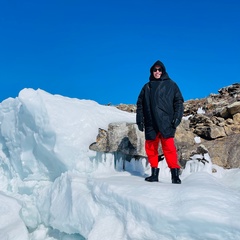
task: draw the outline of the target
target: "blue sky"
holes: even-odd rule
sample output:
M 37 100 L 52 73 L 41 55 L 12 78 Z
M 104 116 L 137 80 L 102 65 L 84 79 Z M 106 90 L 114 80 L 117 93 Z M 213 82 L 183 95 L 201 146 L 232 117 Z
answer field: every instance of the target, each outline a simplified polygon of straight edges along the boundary
M 0 79 L 1 87 L 0 102 L 9 97 L 17 97 L 19 92 L 24 88 L 42 89 L 53 94 L 58 94 L 74 98 L 94 100 L 101 104 L 135 103 L 143 84 L 147 82 L 149 77 L 149 69 L 156 60 L 161 60 L 165 65 L 169 76 L 179 85 L 185 100 L 205 97 L 212 93 L 217 93 L 219 88 L 239 82 L 240 56 L 240 0 L 195 0 L 174 0 L 170 1 L 152 0 L 91 1 L 71 0 L 34 0 L 2 0 L 0 4 Z

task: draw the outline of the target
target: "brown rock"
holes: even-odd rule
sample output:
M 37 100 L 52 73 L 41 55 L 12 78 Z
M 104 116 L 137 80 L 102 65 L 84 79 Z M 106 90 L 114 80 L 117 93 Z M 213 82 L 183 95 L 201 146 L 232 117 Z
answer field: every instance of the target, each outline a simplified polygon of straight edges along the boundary
M 240 124 L 240 113 L 238 113 L 233 116 L 233 120 L 234 124 L 237 124 L 235 125 Z
M 234 102 L 234 103 L 228 106 L 227 108 L 230 114 L 233 115 L 237 113 L 240 113 L 240 102 Z
M 204 146 L 205 145 L 209 152 L 209 154 L 213 163 L 219 166 L 226 168 L 239 168 L 240 166 L 240 134 L 236 134 L 228 136 L 227 136 L 223 138 L 216 139 L 213 141 L 203 141 Z

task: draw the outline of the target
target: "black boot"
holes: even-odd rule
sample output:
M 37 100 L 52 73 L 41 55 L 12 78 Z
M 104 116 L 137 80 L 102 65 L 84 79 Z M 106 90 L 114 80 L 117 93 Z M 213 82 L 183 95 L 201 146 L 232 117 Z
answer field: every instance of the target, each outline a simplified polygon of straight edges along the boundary
M 159 168 L 151 168 L 152 174 L 152 175 L 146 178 L 145 177 L 145 181 L 152 182 L 158 182 Z
M 177 168 L 173 168 L 171 169 L 172 179 L 172 183 L 177 184 L 181 184 L 181 181 L 179 177 L 179 169 Z

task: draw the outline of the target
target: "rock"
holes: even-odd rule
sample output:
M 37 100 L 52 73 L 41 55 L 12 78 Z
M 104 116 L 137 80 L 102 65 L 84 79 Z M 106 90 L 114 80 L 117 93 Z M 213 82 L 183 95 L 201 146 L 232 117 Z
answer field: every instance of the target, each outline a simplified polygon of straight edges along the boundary
M 96 142 L 92 143 L 89 147 L 89 149 L 94 151 L 101 152 L 108 152 L 109 148 L 108 150 L 108 132 L 106 130 L 99 128 L 99 130 L 96 140 Z
M 189 118 L 190 119 L 190 123 L 189 126 L 194 129 L 193 130 L 194 133 L 203 138 L 208 140 L 215 139 L 217 138 L 226 136 L 226 134 L 223 126 L 225 125 L 224 123 L 224 119 L 219 117 L 212 117 L 210 118 L 202 114 L 197 114 Z
M 202 144 L 200 144 L 197 148 L 197 154 L 202 154 L 203 155 L 207 153 L 208 153 L 208 151 L 206 147 Z
M 233 116 L 233 120 L 234 124 L 238 125 L 239 123 L 240 125 L 240 113 L 238 113 Z
M 202 126 L 198 125 L 194 130 L 194 133 L 203 138 L 207 140 L 210 140 L 226 136 L 226 134 L 224 128 L 225 127 L 211 126 Z
M 227 105 L 228 112 L 232 115 L 237 114 L 235 113 L 240 113 L 240 102 L 234 102 L 234 103 L 228 106 Z
M 201 108 L 205 111 L 207 116 L 212 116 L 212 115 L 224 117 L 225 119 L 229 117 L 229 113 L 227 110 L 227 106 L 232 104 L 235 102 L 240 102 L 240 83 L 236 83 L 229 86 L 222 88 L 218 90 L 219 94 L 210 94 L 207 98 L 191 100 L 184 102 L 184 116 L 192 115 L 197 114 L 198 109 Z
M 137 125 L 133 123 L 130 123 L 123 122 L 119 123 L 113 123 L 109 124 L 108 129 L 107 131 L 103 132 L 103 130 L 99 128 L 99 133 L 97 137 L 97 141 L 96 142 L 91 144 L 89 148 L 90 150 L 102 152 L 119 152 L 123 153 L 127 155 L 131 155 L 135 157 L 137 156 L 141 156 L 146 157 L 146 155 L 144 145 L 145 144 L 144 133 L 139 131 Z
M 224 138 L 215 139 L 214 141 L 209 141 L 203 140 L 203 144 L 205 145 L 209 152 L 209 154 L 213 163 L 224 168 L 239 168 L 240 166 L 240 134 L 236 134 L 228 136 Z
M 123 111 L 132 112 L 136 112 L 136 105 L 132 104 L 122 104 L 118 105 L 115 107 Z
M 227 107 L 223 107 L 222 110 L 220 110 L 218 115 L 221 117 L 223 117 L 225 119 L 229 118 L 230 116 L 231 118 L 231 114 L 229 112 Z

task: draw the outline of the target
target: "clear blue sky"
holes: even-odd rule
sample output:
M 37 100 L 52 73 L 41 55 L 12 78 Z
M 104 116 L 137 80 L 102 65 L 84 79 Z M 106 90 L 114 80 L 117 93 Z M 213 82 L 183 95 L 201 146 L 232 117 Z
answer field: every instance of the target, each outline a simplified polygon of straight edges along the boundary
M 40 88 L 50 93 L 71 97 L 94 100 L 101 104 L 135 103 L 143 84 L 148 81 L 150 66 L 158 59 L 164 63 L 171 78 L 178 83 L 185 100 L 205 97 L 212 93 L 217 93 L 218 89 L 239 81 L 240 57 L 240 0 L 174 0 L 170 1 L 152 0 L 123 0 L 119 1 L 93 0 L 89 1 L 77 0 L 1 0 L 0 7 L 0 80 L 1 86 L 0 101 L 10 97 L 17 97 L 20 90 L 24 88 Z

